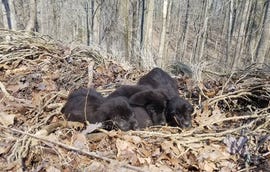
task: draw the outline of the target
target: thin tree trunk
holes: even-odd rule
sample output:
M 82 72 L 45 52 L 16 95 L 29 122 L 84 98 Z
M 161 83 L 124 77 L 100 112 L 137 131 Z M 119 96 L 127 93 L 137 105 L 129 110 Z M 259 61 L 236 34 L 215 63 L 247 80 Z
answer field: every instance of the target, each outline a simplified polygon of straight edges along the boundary
M 164 51 L 166 39 L 166 28 L 167 16 L 168 4 L 168 0 L 164 0 L 163 7 L 162 15 L 163 13 L 162 22 L 162 27 L 160 39 L 159 50 L 158 54 L 157 65 L 161 67 L 163 65 Z
M 143 51 L 142 49 L 143 55 L 142 59 L 143 61 L 143 66 L 146 68 L 150 68 L 154 66 L 155 65 L 152 53 L 152 46 L 153 22 L 154 3 L 154 1 L 152 0 L 148 0 L 146 9 L 146 11 L 147 9 L 144 21 L 145 20 L 144 34 L 145 36 L 143 38 Z
M 30 0 L 30 9 L 29 11 L 30 15 L 29 20 L 25 29 L 25 30 L 30 31 L 37 31 L 36 23 L 37 13 L 37 7 L 36 0 Z
M 129 56 L 130 51 L 129 50 L 130 46 L 129 46 L 131 34 L 130 32 L 129 15 L 129 1 L 121 1 L 123 7 L 122 7 L 124 18 L 124 42 L 125 46 L 124 44 L 125 50 L 125 60 L 128 61 L 129 61 L 129 60 L 130 54 Z
M 182 16 L 181 8 L 180 4 L 179 4 L 177 16 L 178 20 L 177 27 L 177 32 L 179 35 L 179 36 L 176 41 L 175 48 L 176 48 L 174 57 L 173 58 L 173 62 L 178 61 L 176 60 L 181 60 L 180 51 L 181 53 L 180 48 L 182 46 L 180 46 L 183 41 L 181 41 L 182 35 L 184 33 L 184 29 L 186 26 L 185 24 L 182 33 L 181 31 L 181 27 L 182 29 L 181 24 L 182 19 L 181 14 Z M 188 10 L 187 8 L 186 11 Z M 185 21 L 187 20 L 186 18 Z
M 258 46 L 256 47 L 256 51 L 257 63 L 260 64 L 261 67 L 264 62 L 265 62 L 267 56 L 269 59 L 270 55 L 266 52 L 269 52 L 270 46 L 270 11 L 269 7 L 270 9 L 269 1 L 265 1 L 265 3 L 263 15 L 261 21 L 261 31 L 260 38 L 258 42 Z
M 144 34 L 144 27 L 145 13 L 145 0 L 142 0 L 142 9 L 141 24 L 140 30 L 141 32 L 140 37 L 140 41 L 141 49 L 142 49 L 144 45 L 143 46 Z
M 164 52 L 162 61 L 163 65 L 162 67 L 167 66 L 170 60 L 169 56 L 168 55 L 169 47 L 168 49 L 169 43 L 168 39 L 165 40 Z M 166 22 L 167 20 L 166 26 L 166 30 L 170 28 L 171 18 L 171 17 L 172 1 L 169 1 L 167 13 Z M 172 32 L 171 30 L 170 33 Z
M 10 10 L 10 5 L 8 1 L 9 0 L 2 0 L 2 6 L 3 12 L 5 15 L 3 17 L 3 21 L 5 28 L 12 29 L 11 17 Z
M 207 35 L 208 27 L 208 23 L 210 12 L 211 7 L 213 2 L 212 0 L 207 0 L 206 9 L 204 19 L 203 34 L 201 44 L 200 54 L 199 57 L 199 61 L 202 61 L 204 54 L 205 45 L 207 41 Z
M 249 15 L 251 3 L 253 2 L 247 0 L 244 6 L 244 10 L 242 14 L 242 20 L 240 28 L 239 36 L 238 39 L 240 40 L 236 46 L 236 55 L 234 59 L 233 68 L 234 69 L 239 68 L 241 64 L 241 60 L 243 52 L 244 47 L 245 35 L 246 28 L 247 24 L 247 20 Z
M 185 57 L 187 44 L 188 39 L 187 36 L 188 34 L 186 33 L 189 33 L 189 17 L 190 13 L 189 15 L 190 5 L 189 0 L 187 0 L 186 12 L 185 17 L 184 27 L 182 36 L 181 40 L 182 44 L 181 49 L 180 60 L 183 61 L 181 60 Z M 191 57 L 189 61 L 191 62 Z
M 138 29 L 137 29 L 139 24 L 138 22 L 139 18 L 138 14 L 139 8 L 139 2 L 138 4 L 137 0 L 133 0 L 132 3 L 132 26 L 131 33 L 132 31 L 131 38 L 131 61 L 133 64 L 137 64 L 139 63 L 137 58 L 137 54 L 135 53 L 139 53 L 137 51 L 138 46 L 137 42 L 137 37 Z
M 90 33 L 90 29 L 89 18 L 90 20 L 89 11 L 90 11 L 89 8 L 89 3 L 87 0 L 84 4 L 84 8 L 86 16 L 86 35 L 87 39 L 86 37 L 86 42 L 89 47 L 90 43 L 90 35 L 91 37 Z

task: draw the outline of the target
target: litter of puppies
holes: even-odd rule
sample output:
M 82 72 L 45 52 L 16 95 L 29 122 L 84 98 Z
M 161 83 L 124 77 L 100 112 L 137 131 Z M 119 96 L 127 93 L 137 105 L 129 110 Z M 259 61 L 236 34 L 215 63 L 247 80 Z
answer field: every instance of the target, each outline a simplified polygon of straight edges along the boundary
M 160 68 L 154 68 L 147 74 L 140 79 L 137 85 L 127 85 L 121 86 L 105 98 L 103 97 L 93 89 L 79 88 L 81 89 L 76 90 L 69 95 L 67 102 L 61 111 L 66 116 L 68 120 L 81 122 L 86 121 L 90 123 L 112 121 L 112 124 L 116 124 L 119 129 L 125 130 L 131 130 L 138 129 L 137 127 L 156 125 L 172 124 L 172 126 L 187 127 L 191 126 L 191 115 L 193 112 L 193 107 L 189 102 L 179 96 L 176 81 Z M 115 128 L 112 126 L 106 126 L 106 128 Z M 149 121 L 147 125 L 143 121 Z M 138 119 L 139 117 L 143 119 Z

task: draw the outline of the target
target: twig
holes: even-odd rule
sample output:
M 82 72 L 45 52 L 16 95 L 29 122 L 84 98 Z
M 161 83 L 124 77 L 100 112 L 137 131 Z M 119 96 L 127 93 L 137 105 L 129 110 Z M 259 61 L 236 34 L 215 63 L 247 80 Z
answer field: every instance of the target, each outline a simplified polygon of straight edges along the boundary
M 240 130 L 248 127 L 252 127 L 250 126 L 255 122 L 253 121 L 245 125 L 241 126 L 237 128 L 232 129 L 217 133 L 213 133 L 199 134 L 194 135 L 197 137 L 201 137 L 212 136 L 219 137 L 223 135 L 229 134 Z
M 93 87 L 93 77 L 94 69 L 93 69 L 95 62 L 93 61 L 91 61 L 88 66 L 88 85 L 87 83 L 88 88 Z
M 0 88 L 4 94 L 6 98 L 7 97 L 10 101 L 14 101 L 22 103 L 27 104 L 27 106 L 32 107 L 34 106 L 31 106 L 31 102 L 27 100 L 23 99 L 16 98 L 10 95 L 7 91 L 3 83 L 0 81 Z
M 112 159 L 99 155 L 94 152 L 90 152 L 88 151 L 82 150 L 78 148 L 64 144 L 60 142 L 56 142 L 42 137 L 27 133 L 23 131 L 12 128 L 7 127 L 2 125 L 0 125 L 1 128 L 8 130 L 28 136 L 36 139 L 46 143 L 50 143 L 59 146 L 68 150 L 75 151 L 82 154 L 90 156 L 96 158 L 101 159 L 110 163 L 120 163 L 117 161 Z M 126 168 L 136 171 L 141 172 L 145 172 L 142 169 L 128 164 L 120 164 L 120 166 Z
M 223 95 L 217 96 L 213 98 L 208 100 L 210 106 L 211 105 L 212 105 L 221 100 L 231 98 L 229 99 L 233 98 L 237 98 L 245 95 L 252 95 L 251 92 L 246 91 L 245 93 L 245 90 L 238 90 L 240 91 L 230 93 Z

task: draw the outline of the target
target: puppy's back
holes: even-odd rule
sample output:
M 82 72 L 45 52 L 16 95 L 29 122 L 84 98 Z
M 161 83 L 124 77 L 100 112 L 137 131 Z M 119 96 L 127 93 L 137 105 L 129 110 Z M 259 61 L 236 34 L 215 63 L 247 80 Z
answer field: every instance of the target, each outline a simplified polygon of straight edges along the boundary
M 147 89 L 148 89 L 152 88 L 146 85 L 122 85 L 122 86 L 118 88 L 110 94 L 107 98 L 111 98 L 120 96 L 124 97 L 129 98 L 133 95 L 139 92 L 146 90 Z
M 164 71 L 160 68 L 154 68 L 148 73 L 139 79 L 138 83 L 136 84 L 141 85 L 148 85 L 152 87 L 153 88 L 160 88 L 167 89 L 169 97 L 170 96 L 174 96 L 172 95 L 178 94 L 178 88 L 176 80 L 173 79 L 168 73 Z
M 65 115 L 68 120 L 75 121 L 84 122 L 85 120 L 85 115 L 88 116 L 96 110 L 104 101 L 104 99 L 101 94 L 95 91 L 94 89 L 81 88 L 76 90 L 75 90 L 68 95 L 67 101 L 61 110 L 61 112 Z

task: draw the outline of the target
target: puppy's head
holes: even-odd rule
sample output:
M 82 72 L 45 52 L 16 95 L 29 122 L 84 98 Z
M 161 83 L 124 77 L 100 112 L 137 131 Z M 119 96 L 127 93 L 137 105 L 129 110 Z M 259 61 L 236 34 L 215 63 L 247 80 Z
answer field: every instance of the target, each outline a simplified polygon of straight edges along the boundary
M 96 118 L 100 118 L 97 120 L 102 121 L 109 121 L 113 122 L 110 124 L 113 125 L 111 128 L 115 128 L 113 127 L 115 126 L 120 129 L 125 131 L 128 130 L 136 128 L 137 126 L 138 125 L 131 107 L 129 104 L 127 99 L 123 97 L 114 97 L 116 98 L 111 98 L 106 100 L 97 110 L 97 113 L 95 114 Z
M 154 125 L 162 125 L 166 124 L 165 111 L 166 107 L 167 97 L 164 93 L 164 91 L 160 89 L 150 89 L 152 90 L 147 90 L 139 92 L 133 95 L 129 100 L 129 101 L 131 105 L 144 107 L 149 115 Z
M 189 102 L 182 98 L 178 96 L 176 96 L 174 97 L 168 101 L 167 110 L 167 121 L 169 124 L 170 125 L 175 126 L 179 126 L 182 128 L 187 128 L 191 126 L 191 114 L 193 113 L 194 109 L 192 105 Z

